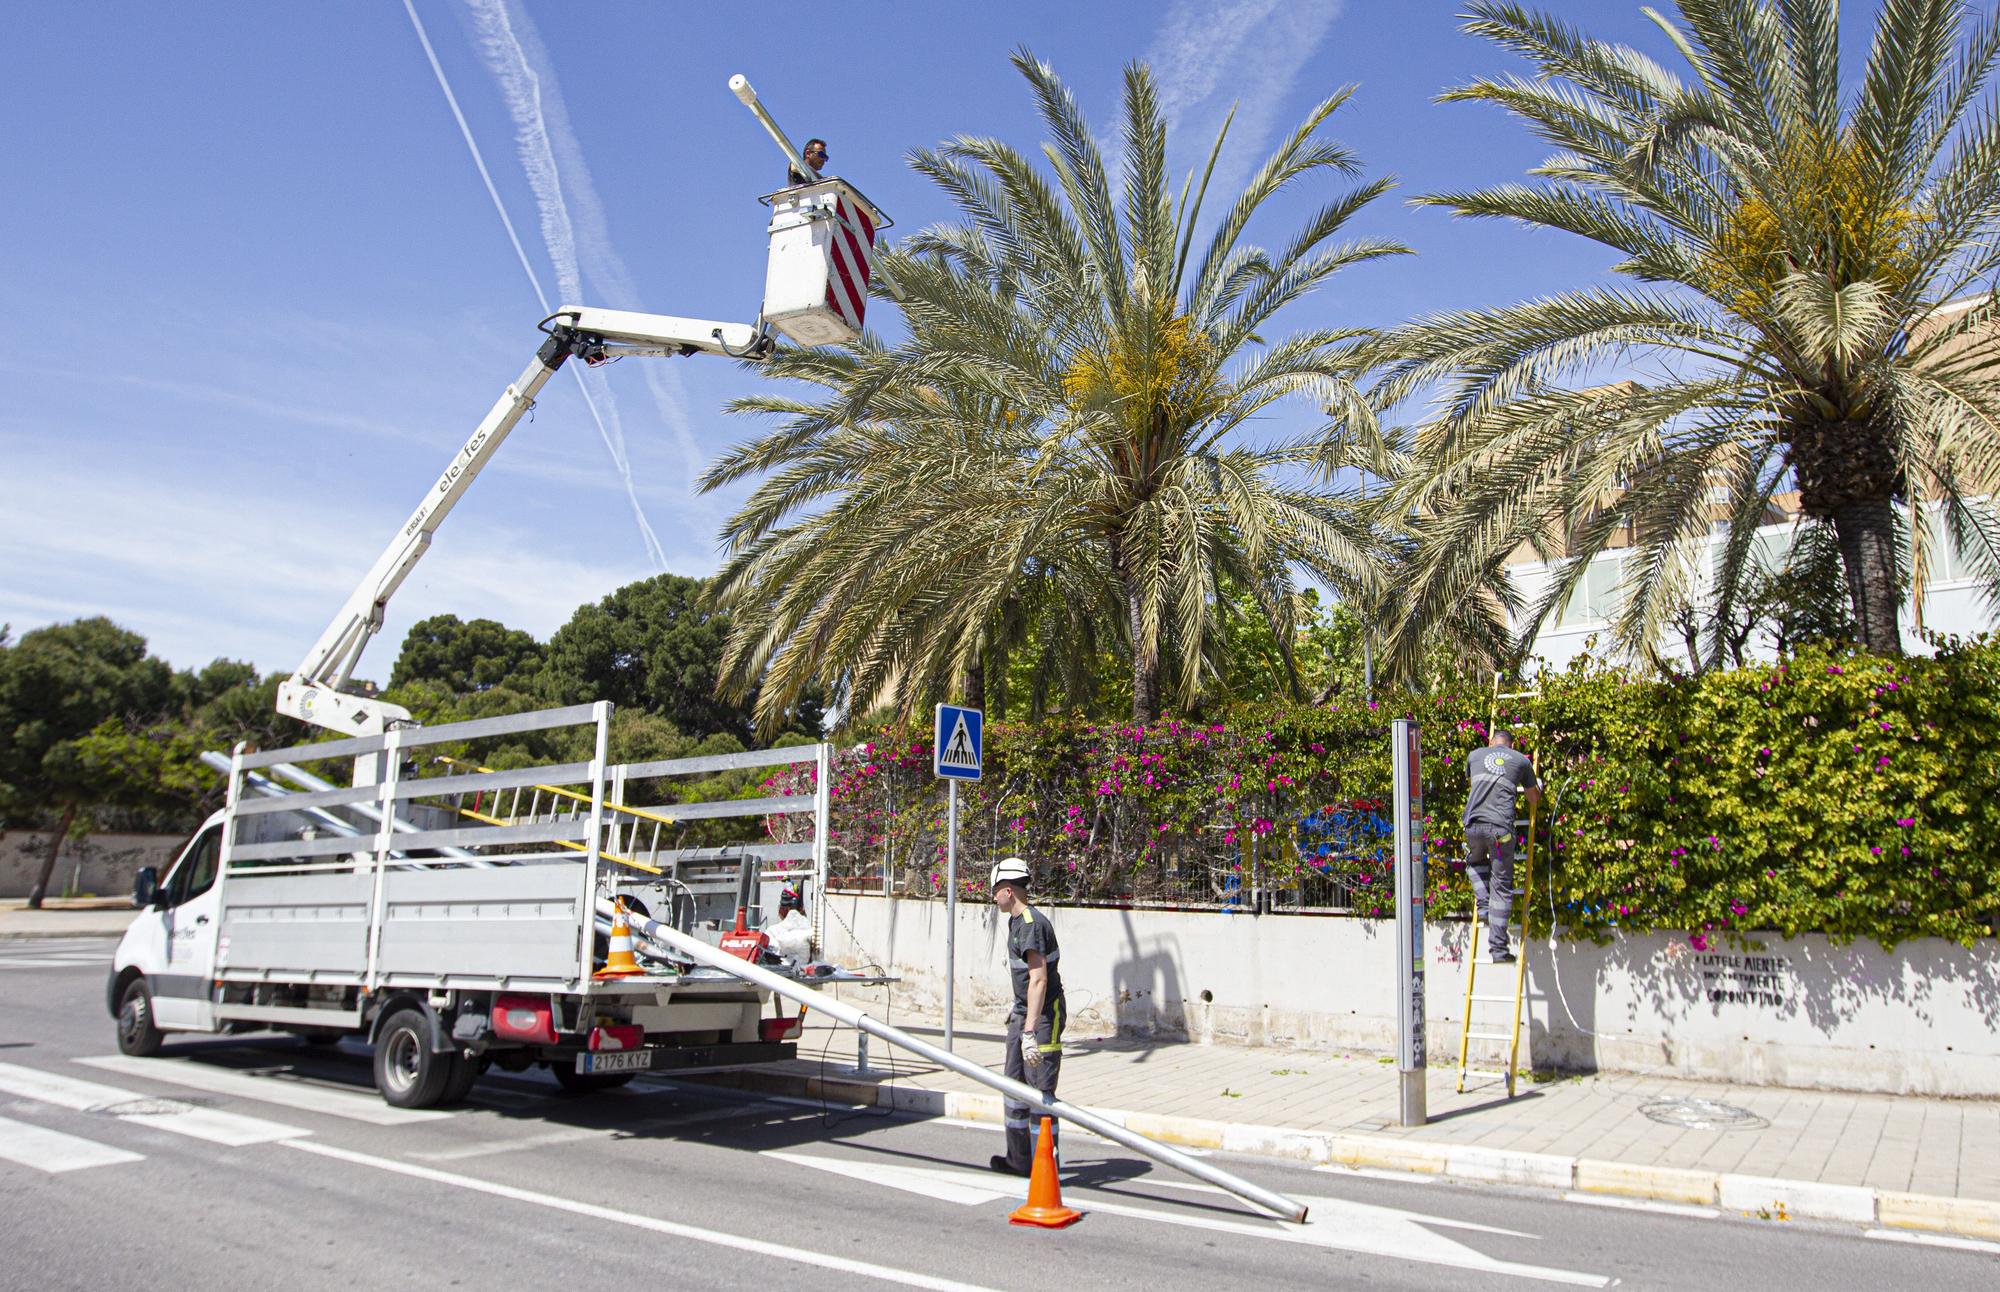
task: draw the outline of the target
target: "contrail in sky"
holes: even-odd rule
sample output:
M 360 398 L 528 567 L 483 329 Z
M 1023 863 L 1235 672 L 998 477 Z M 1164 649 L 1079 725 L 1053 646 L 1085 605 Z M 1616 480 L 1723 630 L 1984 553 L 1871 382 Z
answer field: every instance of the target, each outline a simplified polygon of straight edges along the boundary
M 614 308 L 640 310 L 645 308 L 627 267 L 614 247 L 605 214 L 568 115 L 550 60 L 530 17 L 514 0 L 467 0 L 481 36 L 482 51 L 506 98 L 517 125 L 517 142 L 532 183 L 541 174 L 561 212 L 555 224 L 561 231 L 573 266 L 592 284 L 598 298 Z M 684 390 L 672 366 L 649 362 L 640 366 L 660 415 L 680 446 L 690 480 L 701 472 L 705 458 L 693 439 Z M 544 201 L 544 231 L 549 232 L 548 203 Z
M 552 157 L 541 169 L 533 152 L 528 121 L 535 117 L 533 97 L 516 100 L 515 87 L 489 51 L 489 65 L 493 65 L 516 122 L 524 166 L 541 208 L 544 238 L 557 273 L 559 290 L 567 303 L 582 301 L 573 236 Z M 532 266 L 412 1 L 402 2 L 510 242 L 545 314 L 553 308 Z M 614 399 L 603 389 L 609 422 L 594 397 L 581 369 L 571 366 L 581 394 L 620 476 L 647 552 L 656 569 L 667 569 L 666 555 L 639 501 Z M 475 16 L 486 30 L 482 6 L 474 0 Z M 533 72 L 527 70 L 524 55 L 520 65 L 532 84 Z M 498 15 L 503 24 L 507 19 L 504 11 Z
M 1220 89 L 1238 102 L 1229 140 L 1211 183 L 1210 193 L 1230 200 L 1260 156 L 1281 104 L 1343 10 L 1343 0 L 1176 0 L 1163 20 L 1146 58 L 1158 77 L 1162 110 L 1174 138 L 1186 130 L 1194 132 L 1186 144 L 1204 155 L 1230 104 L 1216 98 Z M 1309 87 L 1310 99 L 1315 102 L 1336 88 L 1331 84 Z

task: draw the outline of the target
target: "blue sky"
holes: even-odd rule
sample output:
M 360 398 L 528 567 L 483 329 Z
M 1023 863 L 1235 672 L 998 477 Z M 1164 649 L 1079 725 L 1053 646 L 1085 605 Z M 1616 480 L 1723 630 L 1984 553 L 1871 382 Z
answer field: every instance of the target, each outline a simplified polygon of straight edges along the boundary
M 9 176 L 0 212 L 0 377 L 0 620 L 20 631 L 88 614 L 109 614 L 181 667 L 223 656 L 291 669 L 480 416 L 533 354 L 539 310 L 400 0 L 367 4 L 31 5 L 12 14 L 0 64 Z M 1177 168 L 1194 165 L 1231 101 L 1241 104 L 1224 169 L 1238 180 L 1313 102 L 1343 83 L 1361 86 L 1330 131 L 1403 185 L 1359 222 L 1421 254 L 1351 272 L 1289 315 L 1290 323 L 1391 323 L 1420 311 L 1511 301 L 1598 278 L 1608 262 L 1581 243 L 1405 207 L 1410 194 L 1518 177 L 1544 150 L 1492 109 L 1430 102 L 1441 89 L 1508 65 L 1499 51 L 1458 33 L 1451 0 L 1179 0 L 1166 4 L 523 5 L 517 0 L 414 0 L 544 290 L 572 263 L 587 303 L 750 322 L 762 283 L 765 213 L 755 200 L 781 177 L 779 155 L 724 85 L 743 71 L 790 131 L 829 138 L 833 170 L 861 184 L 906 233 L 950 214 L 902 157 L 958 133 L 997 135 L 1028 147 L 1042 135 L 1008 51 L 1024 42 L 1056 67 L 1108 131 L 1124 62 L 1143 56 L 1157 65 L 1174 119 Z M 410 623 L 432 613 L 495 617 L 546 638 L 580 604 L 661 567 L 698 576 L 716 568 L 718 525 L 742 492 L 697 498 L 691 479 L 716 452 L 756 428 L 719 410 L 761 379 L 723 360 L 631 360 L 589 377 L 631 473 L 631 494 L 572 377 L 560 376 L 451 519 L 400 595 L 361 672 L 383 678 Z M 1664 42 L 1625 0 L 1559 0 L 1547 7 L 1658 52 Z M 1849 16 L 1857 51 L 1872 4 Z M 1282 210 L 1264 229 L 1273 242 L 1290 233 Z

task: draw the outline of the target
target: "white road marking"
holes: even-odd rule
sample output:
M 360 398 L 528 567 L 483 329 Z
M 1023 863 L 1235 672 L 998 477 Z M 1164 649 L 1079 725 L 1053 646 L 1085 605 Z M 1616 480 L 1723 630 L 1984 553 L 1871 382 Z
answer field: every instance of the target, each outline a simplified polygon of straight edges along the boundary
M 1721 1210 L 1712 1207 L 1645 1199 L 1617 1197 L 1577 1191 L 1566 1191 L 1562 1196 L 1566 1201 L 1588 1205 L 1620 1209 L 1644 1211 L 1688 1217 L 1709 1219 L 1721 1217 Z
M 84 968 L 104 970 L 109 962 L 106 958 L 71 958 L 39 957 L 31 958 L 7 956 L 0 956 L 0 969 L 55 968 Z
M 1403 1183 L 1430 1185 L 1438 1183 L 1441 1178 L 1437 1175 L 1377 1168 L 1351 1167 L 1334 1164 L 1314 1166 L 1313 1171 L 1337 1175 L 1352 1176 Z
M 991 1134 L 1002 1131 L 1003 1126 L 1001 1122 L 952 1117 L 926 1118 L 926 1125 L 941 1125 L 976 1130 Z M 1084 1142 L 1116 1148 L 1121 1147 L 1115 1142 L 1093 1132 L 1071 1125 L 1066 1125 L 1061 1132 L 1061 1138 L 1064 1143 Z M 1190 1157 L 1206 1157 L 1211 1155 L 1211 1150 L 1179 1145 L 1175 1145 L 1177 1151 Z
M 288 1146 L 325 1157 L 444 1185 L 764 1257 L 939 1292 L 993 1292 L 982 1286 L 815 1251 L 784 1243 L 770 1242 L 620 1210 L 310 1142 L 288 1140 Z
M 1887 1229 L 1872 1229 L 1864 1231 L 1864 1238 L 1895 1241 L 1930 1246 L 2000 1255 L 2000 1243 L 1990 1242 L 1950 1235 Z
M 1074 1188 L 1066 1204 L 1082 1210 L 1262 1239 L 1379 1255 L 1389 1258 L 1586 1287 L 1606 1287 L 1612 1282 L 1607 1276 L 1495 1259 L 1434 1231 L 1444 1227 L 1533 1240 L 1534 1235 L 1432 1215 L 1338 1199 L 1295 1196 L 1295 1200 L 1308 1205 L 1310 1218 L 1303 1226 L 1263 1218 L 1228 1219 L 1103 1200 L 1095 1191 Z M 792 1153 L 768 1152 L 763 1155 L 967 1206 L 1023 1195 L 1024 1183 L 982 1173 L 870 1163 Z M 1178 1189 L 1221 1194 L 1213 1186 L 1160 1181 Z
M 207 1109 L 148 1111 L 145 1107 L 153 1098 L 138 1092 L 57 1075 L 12 1064 L 0 1063 L 0 1092 L 76 1110 L 108 1113 L 132 1124 L 156 1128 L 232 1147 L 309 1135 L 309 1130 L 261 1119 Z M 124 1105 L 133 1105 L 133 1111 L 118 1111 Z
M 891 1188 L 895 1188 L 961 1206 L 973 1206 L 1004 1199 L 1025 1199 L 1026 1181 L 996 1173 L 983 1177 L 875 1161 L 790 1153 L 768 1149 L 759 1155 L 794 1165 L 808 1167 Z
M 613 1138 L 618 1132 L 599 1129 L 571 1129 L 511 1140 L 491 1142 L 453 1149 L 408 1153 L 410 1158 L 428 1161 L 454 1161 L 501 1154 L 526 1149 L 546 1147 L 588 1140 Z
M 143 1160 L 143 1155 L 41 1127 L 0 1117 L 0 1159 L 46 1172 L 57 1173 L 91 1167 Z
M 332 1089 L 295 1080 L 234 1071 L 187 1060 L 134 1058 L 123 1054 L 76 1060 L 83 1064 L 111 1072 L 378 1125 L 390 1126 L 445 1119 L 454 1115 L 446 1111 L 403 1109 L 390 1106 L 376 1094 Z

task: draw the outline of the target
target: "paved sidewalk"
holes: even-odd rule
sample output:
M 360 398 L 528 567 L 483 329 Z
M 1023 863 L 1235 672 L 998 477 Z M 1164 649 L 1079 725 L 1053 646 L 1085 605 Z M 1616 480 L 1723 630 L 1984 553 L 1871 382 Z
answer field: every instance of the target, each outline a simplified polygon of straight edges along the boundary
M 1123 1114 L 1130 1128 L 1168 1141 L 1350 1165 L 1634 1196 L 1746 1210 L 2000 1236 L 2000 1102 L 1847 1094 L 1607 1074 L 1535 1083 L 1523 1075 L 1512 1100 L 1496 1077 L 1457 1095 L 1455 1065 L 1430 1068 L 1427 1126 L 1408 1130 L 1397 1125 L 1395 1069 L 1377 1056 L 1099 1038 L 1066 1043 L 1060 1095 L 1072 1103 Z M 869 1063 L 894 1075 L 874 1082 L 853 1076 L 856 1032 L 811 1025 L 799 1044 L 802 1057 L 776 1076 L 777 1084 L 855 1102 L 876 1102 L 947 1115 L 998 1120 L 999 1097 L 967 1078 L 871 1040 Z M 975 1023 L 958 1028 L 956 1053 L 998 1070 L 1004 1042 L 993 1026 Z M 937 1020 L 911 1019 L 856 1001 L 876 1016 L 941 1045 Z M 1676 1111 L 1659 1105 L 1688 1100 L 1711 1101 L 1693 1108 L 1702 1127 L 1657 1120 Z M 769 1074 L 744 1081 L 770 1085 Z
M 24 899 L 0 899 L 0 939 L 52 937 L 121 936 L 137 914 L 128 899 L 49 899 L 41 910 L 28 910 Z

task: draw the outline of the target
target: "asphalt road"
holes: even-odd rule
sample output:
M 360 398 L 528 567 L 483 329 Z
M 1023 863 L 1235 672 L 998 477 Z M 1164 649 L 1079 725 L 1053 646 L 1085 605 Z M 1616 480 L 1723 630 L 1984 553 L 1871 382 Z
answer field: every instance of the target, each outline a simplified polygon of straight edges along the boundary
M 387 1108 L 373 1095 L 365 1046 L 315 1051 L 283 1036 L 172 1041 L 160 1060 L 118 1059 L 102 997 L 109 942 L 0 942 L 0 1289 L 502 1287 L 851 1288 L 1024 1289 L 1210 1287 L 1516 1288 L 1546 1286 L 1989 1289 L 2000 1283 L 2000 1244 L 1956 1248 L 1872 1236 L 1856 1228 L 1581 1203 L 1540 1192 L 1318 1170 L 1249 1158 L 1227 1158 L 1229 1168 L 1312 1205 L 1308 1226 L 1285 1226 L 1104 1142 L 1073 1135 L 1065 1143 L 1064 1201 L 1086 1212 L 1080 1224 L 1052 1233 L 1007 1224 L 1021 1187 L 978 1167 L 998 1146 L 998 1130 L 749 1096 L 649 1078 L 616 1092 L 571 1099 L 540 1075 L 490 1074 L 463 1108 L 418 1115 Z

